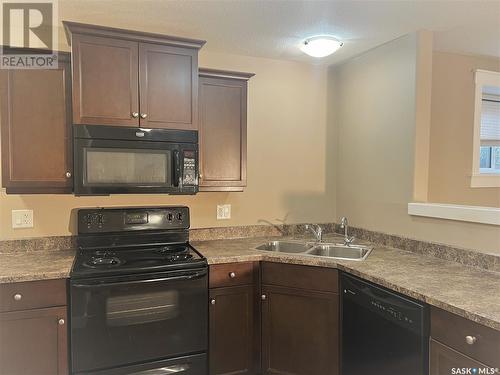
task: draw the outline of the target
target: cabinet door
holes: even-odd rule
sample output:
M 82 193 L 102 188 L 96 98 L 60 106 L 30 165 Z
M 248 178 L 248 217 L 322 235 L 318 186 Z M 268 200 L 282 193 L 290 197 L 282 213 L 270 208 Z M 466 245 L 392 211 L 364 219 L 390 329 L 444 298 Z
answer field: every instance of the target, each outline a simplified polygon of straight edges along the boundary
M 241 191 L 246 185 L 246 129 L 247 107 L 247 82 L 242 80 L 208 77 L 200 77 L 199 91 L 200 101 L 199 141 L 200 149 L 200 191 L 225 191 L 232 190 Z
M 339 374 L 339 294 L 310 291 L 276 286 L 262 285 L 262 374 L 335 375 Z
M 72 192 L 71 115 L 71 88 L 69 55 L 61 54 L 57 69 L 5 70 L 0 71 L 0 98 L 2 153 L 2 182 L 8 193 L 55 193 Z
M 138 42 L 84 35 L 74 34 L 72 38 L 73 70 L 73 123 L 78 124 L 128 126 L 139 126 L 138 77 Z
M 458 368 L 462 369 L 467 368 L 486 368 L 489 367 L 473 359 L 438 342 L 432 339 L 430 341 L 430 375 L 443 375 L 452 374 L 452 368 Z
M 210 289 L 209 332 L 209 366 L 211 375 L 230 374 L 254 374 L 255 349 L 256 327 L 254 320 L 254 288 L 250 286 L 237 286 L 233 287 Z
M 140 43 L 140 125 L 145 128 L 158 128 L 192 130 L 197 129 L 198 71 L 198 51 L 195 49 Z
M 66 307 L 54 307 L 56 308 L 38 309 L 5 313 L 0 313 L 0 374 L 19 375 L 33 374 L 42 375 L 68 374 Z

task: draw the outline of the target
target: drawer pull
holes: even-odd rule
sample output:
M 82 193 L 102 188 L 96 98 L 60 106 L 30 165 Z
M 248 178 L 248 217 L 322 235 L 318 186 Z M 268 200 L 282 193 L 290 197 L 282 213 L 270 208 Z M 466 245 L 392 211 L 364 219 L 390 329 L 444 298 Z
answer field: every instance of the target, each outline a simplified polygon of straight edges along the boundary
M 217 304 L 216 303 L 216 299 L 215 298 L 211 298 L 213 299 L 210 299 L 210 303 L 213 305 Z
M 61 318 L 61 319 L 58 320 L 58 324 L 60 325 L 64 325 L 65 324 L 65 320 Z
M 261 295 L 261 300 L 264 300 L 262 301 L 266 300 L 267 296 L 264 294 Z
M 472 344 L 476 343 L 477 339 L 475 336 L 469 336 L 469 335 L 465 337 L 465 340 L 468 345 L 474 345 Z
M 20 301 L 22 299 L 22 295 L 18 293 L 15 293 L 13 297 L 15 301 Z
M 230 278 L 235 278 L 236 276 L 235 272 L 230 272 L 229 275 Z

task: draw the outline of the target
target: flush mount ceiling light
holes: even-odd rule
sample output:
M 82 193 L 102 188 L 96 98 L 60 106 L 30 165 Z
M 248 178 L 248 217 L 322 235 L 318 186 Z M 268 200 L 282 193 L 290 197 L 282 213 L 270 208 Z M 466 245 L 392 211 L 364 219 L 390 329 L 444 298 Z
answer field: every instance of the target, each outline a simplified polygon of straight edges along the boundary
M 330 36 L 317 36 L 306 39 L 301 45 L 301 50 L 305 53 L 313 57 L 324 57 L 330 55 L 336 51 L 343 46 L 343 43 L 335 38 Z

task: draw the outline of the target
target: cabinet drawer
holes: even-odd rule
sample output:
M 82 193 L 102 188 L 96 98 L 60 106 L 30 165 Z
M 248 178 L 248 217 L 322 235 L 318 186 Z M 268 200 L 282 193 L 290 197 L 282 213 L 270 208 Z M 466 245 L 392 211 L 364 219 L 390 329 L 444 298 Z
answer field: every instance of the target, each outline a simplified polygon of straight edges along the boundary
M 244 262 L 242 263 L 232 263 L 211 265 L 209 271 L 209 287 L 211 288 L 241 285 L 253 284 L 254 278 L 254 262 Z
M 433 339 L 437 340 L 466 355 L 489 366 L 500 367 L 500 358 L 498 354 L 500 353 L 500 332 L 437 308 L 431 307 L 431 335 Z M 470 345 L 466 338 L 470 335 L 469 341 Z M 474 343 L 470 341 L 473 337 Z
M 312 290 L 338 293 L 339 289 L 338 272 L 336 269 L 308 266 L 263 262 L 262 265 L 262 283 L 265 284 Z
M 0 312 L 23 310 L 55 306 L 63 306 L 67 304 L 66 299 L 66 279 L 54 279 L 52 280 L 35 281 L 4 284 L 0 284 Z

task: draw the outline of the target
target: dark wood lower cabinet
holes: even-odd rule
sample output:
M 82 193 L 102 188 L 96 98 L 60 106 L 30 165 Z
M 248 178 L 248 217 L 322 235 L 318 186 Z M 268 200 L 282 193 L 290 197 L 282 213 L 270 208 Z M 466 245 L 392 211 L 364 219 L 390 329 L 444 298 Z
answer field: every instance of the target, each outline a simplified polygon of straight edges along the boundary
M 262 374 L 335 375 L 339 373 L 339 298 L 338 294 L 275 286 L 263 285 L 262 290 L 263 295 L 262 306 Z
M 453 374 L 452 369 L 480 368 L 488 368 L 488 366 L 469 357 L 451 348 L 432 339 L 430 341 L 430 375 L 446 375 Z
M 254 313 L 255 295 L 253 286 L 248 285 L 210 289 L 210 308 L 209 312 L 210 320 L 209 328 L 210 336 L 209 354 L 210 366 L 210 374 L 255 374 L 254 352 L 255 348 L 254 344 L 255 336 Z
M 0 313 L 0 374 L 13 375 L 60 375 L 68 373 L 67 330 L 66 306 Z

